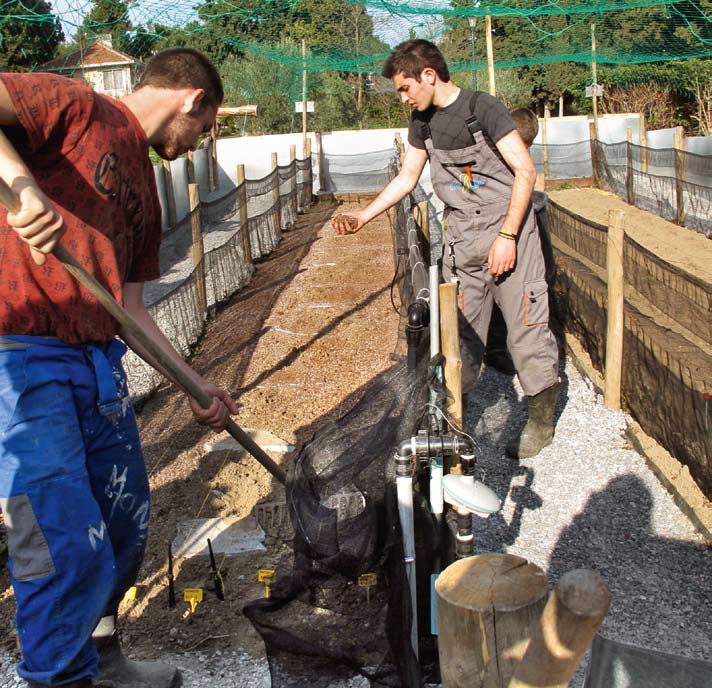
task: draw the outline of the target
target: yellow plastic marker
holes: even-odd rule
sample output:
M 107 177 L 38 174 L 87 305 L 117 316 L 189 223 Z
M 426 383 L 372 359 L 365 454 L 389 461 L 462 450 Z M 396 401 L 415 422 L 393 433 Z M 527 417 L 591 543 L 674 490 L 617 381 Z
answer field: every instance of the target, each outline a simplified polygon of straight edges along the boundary
M 184 600 L 190 604 L 191 609 L 191 613 L 194 613 L 198 603 L 203 601 L 203 589 L 199 588 L 185 588 L 184 591 Z
M 270 597 L 270 586 L 275 576 L 275 570 L 271 569 L 258 569 L 258 582 L 265 584 L 265 597 L 268 598 Z
M 131 586 L 126 592 L 124 596 L 124 601 L 132 601 L 137 599 L 138 594 L 138 590 L 137 586 Z
M 366 589 L 366 593 L 367 605 L 370 601 L 370 591 L 371 587 L 375 586 L 377 581 L 377 577 L 375 573 L 367 573 L 359 576 L 358 581 L 357 580 L 359 586 Z

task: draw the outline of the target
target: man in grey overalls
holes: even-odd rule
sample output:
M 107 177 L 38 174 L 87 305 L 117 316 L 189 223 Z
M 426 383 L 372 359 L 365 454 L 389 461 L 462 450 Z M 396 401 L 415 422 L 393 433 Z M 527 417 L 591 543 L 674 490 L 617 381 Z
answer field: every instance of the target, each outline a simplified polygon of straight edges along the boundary
M 445 279 L 459 282 L 461 355 L 463 360 L 462 394 L 470 393 L 476 384 L 484 351 L 493 301 L 501 308 L 508 328 L 507 344 L 528 403 L 529 419 L 520 437 L 506 447 L 508 455 L 518 459 L 533 456 L 552 441 L 554 409 L 559 389 L 557 343 L 548 325 L 549 313 L 545 267 L 530 200 L 536 176 L 534 165 L 506 107 L 488 94 L 463 90 L 450 81 L 448 68 L 440 51 L 431 42 L 415 39 L 397 46 L 384 65 L 382 75 L 392 80 L 403 101 L 414 109 L 409 127 L 409 146 L 400 172 L 366 209 L 333 220 L 334 230 L 341 235 L 359 230 L 364 224 L 397 203 L 414 189 L 429 158 L 434 191 L 445 204 L 444 222 L 447 238 L 447 254 L 442 265 Z

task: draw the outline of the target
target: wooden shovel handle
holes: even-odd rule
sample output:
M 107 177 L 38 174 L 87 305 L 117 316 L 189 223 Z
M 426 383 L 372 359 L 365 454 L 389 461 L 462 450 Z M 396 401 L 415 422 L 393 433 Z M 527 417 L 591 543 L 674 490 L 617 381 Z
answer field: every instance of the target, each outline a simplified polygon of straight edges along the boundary
M 196 399 L 202 408 L 209 408 L 213 399 L 198 385 L 184 374 L 174 361 L 163 352 L 132 317 L 94 277 L 86 271 L 66 248 L 58 243 L 53 250 L 54 255 L 74 278 L 95 297 L 108 313 L 118 321 L 125 331 L 131 334 L 154 360 L 159 365 L 167 372 L 178 386 L 191 396 Z M 227 432 L 239 442 L 241 446 L 260 463 L 282 484 L 286 484 L 286 473 L 230 418 L 226 427 Z M 20 202 L 17 196 L 4 181 L 0 178 L 0 203 L 13 213 L 20 209 Z

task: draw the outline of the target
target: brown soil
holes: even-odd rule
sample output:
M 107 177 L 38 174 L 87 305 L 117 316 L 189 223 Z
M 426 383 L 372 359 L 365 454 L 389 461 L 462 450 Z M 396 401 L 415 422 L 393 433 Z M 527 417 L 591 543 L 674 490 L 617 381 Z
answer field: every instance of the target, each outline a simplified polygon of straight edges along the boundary
M 329 420 L 342 414 L 358 400 L 368 382 L 393 363 L 389 357 L 396 343 L 398 317 L 390 304 L 389 287 L 393 272 L 391 231 L 385 214 L 354 235 L 336 236 L 329 223 L 336 209 L 347 212 L 359 204 L 321 203 L 299 220 L 268 259 L 260 263 L 249 287 L 236 294 L 209 323 L 192 359 L 192 366 L 207 378 L 227 388 L 241 404 L 236 420 L 243 429 L 265 429 L 298 448 Z M 262 641 L 242 614 L 242 605 L 265 594 L 257 578 L 259 568 L 275 568 L 278 575 L 290 565 L 291 550 L 277 534 L 267 531 L 267 553 L 249 553 L 218 561 L 225 581 L 225 602 L 216 599 L 207 557 L 174 562 L 177 607 L 168 609 L 167 549 L 179 521 L 199 517 L 237 518 L 248 515 L 259 501 L 284 501 L 284 490 L 253 458 L 233 452 L 206 453 L 204 445 L 216 435 L 195 423 L 183 395 L 167 384 L 139 409 L 139 423 L 152 489 L 152 512 L 149 539 L 136 600 L 125 602 L 121 609 L 123 638 L 135 657 L 155 656 L 199 646 L 202 650 L 241 649 L 253 655 L 264 654 Z M 6 566 L 0 570 L 0 628 L 13 629 L 14 604 Z M 204 587 L 204 600 L 192 615 L 182 597 L 185 587 Z M 16 652 L 13 634 L 2 633 L 0 649 Z M 288 469 L 297 454 L 271 455 Z

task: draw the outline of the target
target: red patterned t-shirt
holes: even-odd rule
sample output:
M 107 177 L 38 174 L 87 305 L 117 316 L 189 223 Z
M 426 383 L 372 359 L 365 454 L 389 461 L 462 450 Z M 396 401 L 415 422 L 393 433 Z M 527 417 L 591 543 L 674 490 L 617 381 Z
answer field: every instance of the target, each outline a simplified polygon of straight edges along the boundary
M 40 187 L 61 213 L 67 228 L 61 243 L 121 303 L 125 282 L 142 282 L 159 277 L 159 250 L 161 238 L 161 211 L 146 136 L 132 112 L 122 102 L 97 94 L 84 82 L 50 74 L 4 74 L 0 78 L 8 91 L 21 127 L 4 127 L 4 131 L 37 180 Z M 55 336 L 68 343 L 105 342 L 118 333 L 118 324 L 88 291 L 79 285 L 54 256 L 49 255 L 44 266 L 35 265 L 28 247 L 7 224 L 6 211 L 0 210 L 0 335 Z

